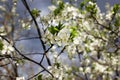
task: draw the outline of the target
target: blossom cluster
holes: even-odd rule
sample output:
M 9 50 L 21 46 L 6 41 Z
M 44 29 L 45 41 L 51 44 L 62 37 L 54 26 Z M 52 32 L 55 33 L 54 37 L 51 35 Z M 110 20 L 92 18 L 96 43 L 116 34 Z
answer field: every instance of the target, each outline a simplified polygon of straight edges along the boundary
M 74 79 L 69 80 L 74 80 L 78 77 L 84 79 L 85 79 L 85 75 L 89 78 L 93 80 L 95 80 L 101 77 L 104 80 L 108 79 L 111 80 L 115 78 L 119 78 L 119 75 L 116 75 L 116 71 L 120 72 L 119 71 L 120 64 L 119 61 L 120 57 L 119 52 L 120 52 L 119 47 L 119 39 L 120 31 L 119 33 L 120 27 L 120 20 L 118 18 L 120 15 L 117 11 L 120 6 L 116 4 L 112 7 L 107 4 L 107 11 L 102 13 L 96 3 L 89 0 L 88 2 L 84 2 L 84 4 L 81 9 L 67 2 L 65 3 L 60 0 L 57 3 L 57 5 L 53 5 L 49 7 L 50 11 L 49 15 L 43 17 L 44 24 L 47 26 L 45 28 L 44 26 L 45 32 L 43 36 L 43 40 L 49 44 L 51 43 L 57 45 L 59 49 L 65 46 L 66 46 L 65 50 L 64 50 L 63 54 L 67 54 L 67 55 L 72 63 L 72 59 L 74 59 L 76 55 L 80 56 L 81 60 L 79 61 L 78 62 L 79 66 L 75 68 L 72 68 L 73 66 L 75 67 L 76 65 L 69 66 L 68 68 L 71 68 L 71 71 L 68 76 L 68 73 L 64 73 L 68 70 L 67 69 L 63 70 L 65 66 L 65 64 L 61 62 L 58 70 L 56 66 L 54 66 L 54 65 L 48 68 L 55 76 L 57 79 L 59 75 L 59 80 L 68 80 L 70 79 L 64 79 L 65 74 L 67 78 L 74 76 Z M 51 53 L 57 53 L 60 51 L 58 50 L 53 50 L 55 51 Z M 78 68 L 78 71 L 74 70 Z M 115 44 L 118 43 L 118 45 Z M 117 66 L 118 68 L 115 67 Z

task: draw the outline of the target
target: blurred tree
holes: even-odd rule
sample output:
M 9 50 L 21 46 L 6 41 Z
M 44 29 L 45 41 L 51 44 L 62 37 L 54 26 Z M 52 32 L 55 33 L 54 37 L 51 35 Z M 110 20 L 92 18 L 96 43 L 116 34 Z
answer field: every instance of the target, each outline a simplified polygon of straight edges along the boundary
M 101 12 L 101 11 L 97 4 L 97 1 L 93 0 L 84 0 L 79 3 L 75 0 L 71 0 L 68 2 L 61 0 L 52 0 L 52 5 L 48 7 L 50 11 L 47 15 L 41 17 L 41 11 L 36 8 L 29 7 L 28 2 L 32 2 L 33 0 L 28 1 L 26 0 L 21 0 L 25 9 L 26 7 L 25 14 L 27 16 L 21 17 L 17 10 L 17 6 L 18 0 L 11 0 L 10 2 L 6 0 L 1 0 L 0 3 L 0 41 L 0 80 L 23 80 L 27 77 L 27 80 L 119 80 L 120 78 L 120 61 L 119 63 L 120 57 L 120 45 L 119 47 L 120 42 L 119 38 L 120 34 L 120 4 L 115 4 L 112 6 L 106 3 L 106 12 Z M 22 48 L 26 49 L 30 45 L 26 45 L 20 49 L 20 44 L 17 44 L 18 41 L 29 40 L 33 40 L 35 39 L 39 40 L 38 44 L 42 46 L 39 48 L 40 52 L 35 52 L 30 49 L 28 54 L 27 51 L 23 51 Z M 31 34 L 28 32 L 32 30 L 35 29 L 38 34 L 31 37 L 27 37 Z M 39 70 L 37 74 L 34 73 L 34 66 L 38 66 Z M 39 55 L 35 59 L 33 55 Z M 27 36 L 21 35 L 26 32 Z M 28 44 L 35 44 L 35 42 L 31 41 L 33 42 Z M 23 70 L 27 70 L 24 73 Z

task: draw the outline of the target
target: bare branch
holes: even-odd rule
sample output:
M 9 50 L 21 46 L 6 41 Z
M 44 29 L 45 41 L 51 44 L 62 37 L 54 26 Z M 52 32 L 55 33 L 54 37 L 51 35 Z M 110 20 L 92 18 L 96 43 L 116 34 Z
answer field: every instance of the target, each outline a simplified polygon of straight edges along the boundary
M 14 44 L 12 46 L 18 54 L 22 56 L 23 58 L 36 64 L 40 66 L 53 77 L 54 77 L 52 73 L 47 70 L 43 65 L 31 59 L 23 54 L 18 50 Z M 10 41 L 4 37 L 0 35 L 0 37 L 9 43 L 10 43 Z
M 43 70 L 39 72 L 33 76 L 27 79 L 27 80 L 31 80 L 32 79 L 41 73 L 45 71 L 46 70 Z

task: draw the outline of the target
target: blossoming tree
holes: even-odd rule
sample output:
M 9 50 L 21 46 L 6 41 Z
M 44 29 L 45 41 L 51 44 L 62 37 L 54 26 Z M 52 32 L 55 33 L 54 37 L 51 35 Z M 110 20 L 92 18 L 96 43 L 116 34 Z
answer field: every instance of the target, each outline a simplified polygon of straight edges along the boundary
M 106 12 L 102 12 L 95 1 L 96 0 L 84 0 L 78 4 L 76 1 L 76 4 L 72 3 L 73 1 L 70 0 L 70 2 L 65 2 L 61 0 L 53 0 L 53 5 L 52 5 L 48 7 L 50 11 L 48 15 L 42 16 L 40 15 L 39 10 L 35 9 L 30 9 L 29 5 L 27 4 L 26 0 L 22 0 L 23 3 L 31 17 L 31 19 L 28 19 L 28 22 L 24 22 L 24 20 L 20 19 L 21 26 L 25 28 L 26 29 L 31 29 L 30 26 L 32 27 L 34 24 L 37 31 L 38 35 L 37 39 L 38 38 L 39 39 L 42 46 L 42 51 L 43 52 L 39 53 L 42 57 L 39 62 L 35 60 L 34 60 L 27 56 L 18 49 L 17 49 L 15 45 L 14 40 L 7 36 L 2 36 L 3 32 L 1 32 L 0 38 L 1 36 L 0 48 L 1 52 L 0 57 L 11 58 L 13 62 L 14 61 L 13 56 L 14 58 L 15 56 L 17 60 L 21 60 L 21 58 L 16 57 L 17 56 L 21 56 L 23 60 L 27 60 L 36 64 L 40 66 L 41 70 L 40 72 L 36 74 L 29 78 L 29 79 L 42 80 L 119 80 L 120 78 L 120 61 L 119 63 L 120 57 L 120 8 L 120 4 L 114 4 L 114 6 L 110 6 L 109 4 L 106 4 Z M 44 60 L 45 58 L 47 66 L 43 66 Z M 40 19 L 40 23 L 36 21 L 36 19 Z M 5 32 L 8 33 L 8 29 L 5 29 Z M 4 28 L 7 27 L 4 23 Z M 15 76 L 16 77 L 20 76 L 19 75 L 19 74 Z M 43 25 L 41 26 L 37 25 L 39 24 Z M 2 58 L 0 58 L 2 60 L 3 62 Z

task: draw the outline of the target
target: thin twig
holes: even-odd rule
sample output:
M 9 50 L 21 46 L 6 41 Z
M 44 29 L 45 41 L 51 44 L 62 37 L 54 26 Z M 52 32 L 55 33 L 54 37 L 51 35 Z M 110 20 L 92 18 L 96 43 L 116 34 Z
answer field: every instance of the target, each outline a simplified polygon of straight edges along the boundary
M 43 55 L 41 60 L 40 61 L 40 65 L 42 63 L 45 56 L 46 56 L 47 61 L 49 66 L 51 66 L 51 64 L 50 60 L 47 56 L 48 51 L 52 48 L 54 44 L 50 44 L 52 45 L 47 49 Z
M 109 31 L 111 31 L 111 33 L 115 33 L 113 34 L 118 35 L 115 31 L 113 31 L 108 27 L 102 24 L 92 15 L 90 16 L 97 22 L 95 23 L 101 26 Z M 109 24 L 110 24 L 110 23 L 109 22 Z
M 39 37 L 28 37 L 30 38 L 25 38 L 14 40 L 17 41 L 28 40 L 30 40 L 33 39 L 31 40 L 35 39 L 39 39 Z
M 36 64 L 40 66 L 53 77 L 54 77 L 52 73 L 47 70 L 43 65 L 37 62 L 32 59 L 31 59 L 23 54 L 18 50 L 14 44 L 12 46 L 18 54 L 22 56 L 23 58 Z M 0 37 L 9 43 L 10 43 L 10 41 L 4 37 L 0 35 Z
M 31 80 L 32 79 L 41 73 L 45 71 L 46 70 L 43 70 L 39 72 L 33 76 L 27 79 L 27 80 Z
M 7 64 L 0 65 L 0 67 L 6 66 L 10 64 L 11 63 L 5 63 Z
M 23 55 L 43 55 L 43 53 L 39 53 L 33 52 L 35 53 L 26 53 Z
M 57 57 L 58 57 L 63 53 L 66 48 L 66 46 L 63 47 L 63 48 L 59 53 Z
M 26 8 L 30 14 L 36 26 L 37 31 L 38 33 L 39 39 L 41 43 L 44 53 L 46 53 L 46 45 L 45 47 L 44 43 L 42 39 L 41 32 L 39 26 L 37 22 L 30 9 L 26 1 L 27 0 L 22 0 L 23 3 Z M 49 59 L 47 55 L 45 55 L 46 58 L 49 64 L 50 63 L 51 64 Z M 42 59 L 41 61 L 43 61 L 44 55 Z
M 26 1 L 27 0 L 22 0 L 23 3 L 26 8 L 30 14 L 36 26 L 37 31 L 38 33 L 39 39 L 42 44 L 43 49 L 45 52 L 46 49 L 44 43 L 41 38 L 42 38 L 41 33 L 39 26 L 37 22 L 30 9 Z

